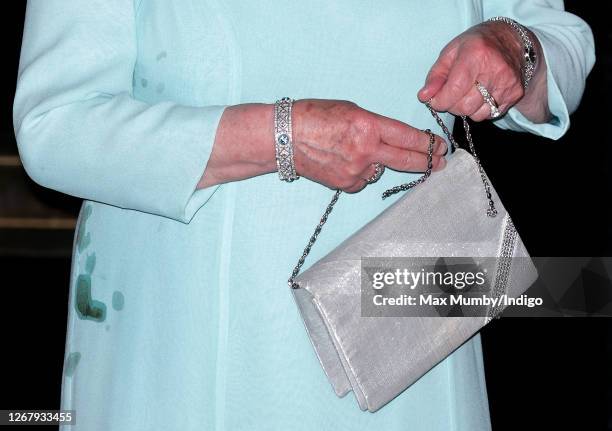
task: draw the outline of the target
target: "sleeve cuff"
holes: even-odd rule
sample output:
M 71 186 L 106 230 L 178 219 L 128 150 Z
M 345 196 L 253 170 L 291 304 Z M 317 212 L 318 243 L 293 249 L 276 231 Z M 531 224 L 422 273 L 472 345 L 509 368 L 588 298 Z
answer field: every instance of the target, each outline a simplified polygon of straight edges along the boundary
M 570 118 L 567 105 L 553 73 L 555 66 L 553 60 L 555 56 L 553 52 L 555 48 L 554 44 L 549 42 L 548 37 L 542 32 L 537 29 L 530 28 L 538 38 L 542 47 L 543 55 L 547 63 L 547 83 L 548 103 L 551 114 L 551 118 L 549 122 L 545 123 L 535 123 L 528 119 L 517 109 L 513 107 L 507 112 L 505 116 L 494 122 L 494 124 L 502 129 L 524 132 L 528 132 L 533 134 L 556 140 L 563 136 L 570 126 Z
M 202 108 L 206 112 L 201 112 L 201 120 L 199 127 L 196 131 L 197 137 L 188 141 L 193 143 L 196 147 L 191 151 L 187 151 L 183 154 L 192 154 L 193 158 L 185 161 L 184 167 L 175 178 L 175 183 L 172 188 L 182 195 L 180 202 L 183 203 L 173 218 L 184 223 L 189 223 L 201 207 L 204 206 L 221 185 L 217 185 L 199 189 L 197 189 L 197 185 L 202 177 L 211 154 L 215 139 L 217 128 L 222 115 L 227 105 L 216 105 Z

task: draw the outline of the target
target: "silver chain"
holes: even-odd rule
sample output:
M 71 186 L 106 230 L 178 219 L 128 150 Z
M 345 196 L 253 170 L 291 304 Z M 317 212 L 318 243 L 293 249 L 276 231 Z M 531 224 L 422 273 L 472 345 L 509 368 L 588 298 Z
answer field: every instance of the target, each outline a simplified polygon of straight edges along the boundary
M 289 287 L 293 289 L 300 289 L 299 284 L 294 281 L 297 276 L 318 236 L 332 211 L 342 191 L 337 189 L 309 240 L 307 245 L 293 270 L 288 282 Z M 435 137 L 429 128 L 424 131 L 429 134 L 430 138 L 428 150 L 428 163 L 427 168 L 423 175 L 415 180 L 389 189 L 384 192 L 382 196 L 383 199 L 401 191 L 405 191 L 417 185 L 422 183 L 431 175 L 433 159 L 433 148 L 435 141 Z M 487 215 L 494 218 L 497 214 L 492 198 L 489 184 L 479 159 L 476 154 L 470 131 L 469 125 L 465 116 L 462 116 L 466 136 L 472 155 L 476 161 L 489 203 Z M 455 149 L 460 148 L 451 133 L 437 113 L 427 101 L 426 105 L 449 140 Z
M 467 120 L 466 116 L 461 116 L 466 136 L 470 151 L 475 160 L 485 189 L 485 193 L 488 201 L 487 215 L 490 217 L 495 217 L 498 213 L 496 208 L 492 199 L 491 188 L 479 158 L 476 152 L 471 133 L 469 124 Z M 431 106 L 429 102 L 425 103 L 429 110 L 455 149 L 459 149 L 459 146 L 453 137 L 451 133 L 438 114 Z
M 332 211 L 334 206 L 342 192 L 341 190 L 336 190 L 334 195 L 331 201 L 328 205 L 316 228 L 303 252 L 302 256 L 299 258 L 298 262 L 293 270 L 292 274 L 288 281 L 289 287 L 296 289 L 300 287 L 294 280 L 297 276 L 309 253 L 324 225 L 329 215 Z
M 452 134 L 443 121 L 436 111 L 432 108 L 429 101 L 425 103 L 425 104 L 436 121 L 447 137 L 448 139 L 452 144 L 455 149 L 458 149 L 459 147 L 458 143 L 455 140 Z M 461 117 L 464 118 L 466 117 Z
M 472 138 L 469 124 L 465 116 L 462 116 L 463 126 L 466 134 L 466 138 L 470 147 L 470 151 L 476 162 L 482 182 L 484 186 L 486 196 L 488 201 L 488 205 L 487 214 L 490 217 L 494 217 L 499 213 L 495 207 L 492 197 L 490 184 L 487 178 L 483 168 L 480 160 L 476 152 Z
M 399 192 L 408 190 L 414 187 L 419 184 L 423 183 L 431 174 L 432 169 L 433 165 L 433 149 L 435 141 L 435 137 L 429 128 L 424 131 L 429 135 L 428 158 L 428 163 L 427 168 L 423 175 L 419 177 L 419 178 L 408 183 L 396 186 L 387 190 L 382 194 L 382 198 L 385 199 L 390 196 Z

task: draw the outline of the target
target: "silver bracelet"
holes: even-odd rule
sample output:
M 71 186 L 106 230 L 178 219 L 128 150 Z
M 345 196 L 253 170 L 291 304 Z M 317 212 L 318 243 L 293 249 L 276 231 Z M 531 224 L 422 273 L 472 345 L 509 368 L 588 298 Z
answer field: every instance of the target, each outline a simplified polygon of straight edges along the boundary
M 534 44 L 526 28 L 515 20 L 505 17 L 497 16 L 486 20 L 491 22 L 496 21 L 503 22 L 513 28 L 519 35 L 523 43 L 523 59 L 524 61 L 522 69 L 523 79 L 523 87 L 527 88 L 536 71 L 537 60 L 538 60 Z
M 292 107 L 294 100 L 287 97 L 285 97 L 275 102 L 274 117 L 274 129 L 275 139 L 276 159 L 279 177 L 284 181 L 291 182 L 300 178 L 296 173 L 294 160 L 292 134 Z

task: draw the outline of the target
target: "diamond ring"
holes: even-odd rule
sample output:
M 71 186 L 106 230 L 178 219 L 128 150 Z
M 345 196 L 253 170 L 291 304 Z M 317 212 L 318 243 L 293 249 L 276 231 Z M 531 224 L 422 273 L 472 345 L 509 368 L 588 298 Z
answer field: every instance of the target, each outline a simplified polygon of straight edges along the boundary
M 475 84 L 478 90 L 481 94 L 485 102 L 490 106 L 491 114 L 490 114 L 492 119 L 498 118 L 501 114 L 498 106 L 494 98 L 489 92 L 480 82 L 476 81 Z
M 384 172 L 385 168 L 380 162 L 377 162 L 373 164 L 373 165 L 375 169 L 375 173 L 369 178 L 365 181 L 369 184 L 374 183 L 380 179 Z

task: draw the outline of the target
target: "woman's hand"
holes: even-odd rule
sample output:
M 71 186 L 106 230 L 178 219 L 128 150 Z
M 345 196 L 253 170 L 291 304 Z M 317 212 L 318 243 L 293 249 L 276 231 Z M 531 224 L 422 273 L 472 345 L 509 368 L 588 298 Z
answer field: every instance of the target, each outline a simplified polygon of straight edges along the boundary
M 297 174 L 334 189 L 356 192 L 364 188 L 375 172 L 374 164 L 378 162 L 394 170 L 409 172 L 424 172 L 427 167 L 429 135 L 402 122 L 370 112 L 349 101 L 316 99 L 306 99 L 293 102 L 292 119 L 294 159 Z M 269 104 L 243 104 L 226 108 L 220 120 L 211 154 L 198 188 L 244 179 L 277 171 L 276 164 L 273 125 L 274 106 Z M 432 163 L 434 171 L 443 168 L 446 163 L 443 156 L 448 148 L 442 137 L 436 136 Z
M 523 89 L 522 78 L 523 54 L 523 43 L 516 31 L 504 22 L 484 22 L 469 29 L 451 41 L 443 50 L 428 74 L 425 85 L 418 93 L 418 98 L 422 101 L 431 100 L 432 107 L 438 111 L 445 111 L 458 115 L 468 116 L 475 121 L 482 121 L 491 118 L 491 110 L 476 87 L 475 81 L 480 82 L 496 100 L 502 115 L 514 106 L 533 122 L 546 122 L 550 116 L 547 99 L 546 66 L 541 47 L 536 36 L 530 32 L 530 36 L 535 46 L 538 62 L 535 74 L 526 90 Z
M 428 157 L 429 135 L 402 122 L 367 111 L 352 102 L 336 100 L 304 99 L 295 102 L 293 106 L 293 137 L 294 157 L 297 173 L 334 189 L 341 189 L 348 192 L 357 192 L 365 187 L 367 179 L 373 175 L 375 171 L 373 164 L 379 162 L 394 170 L 410 172 L 421 172 L 426 170 Z M 446 145 L 443 139 L 436 135 L 436 142 L 434 147 L 433 170 L 441 169 L 446 163 L 442 156 L 446 151 Z

